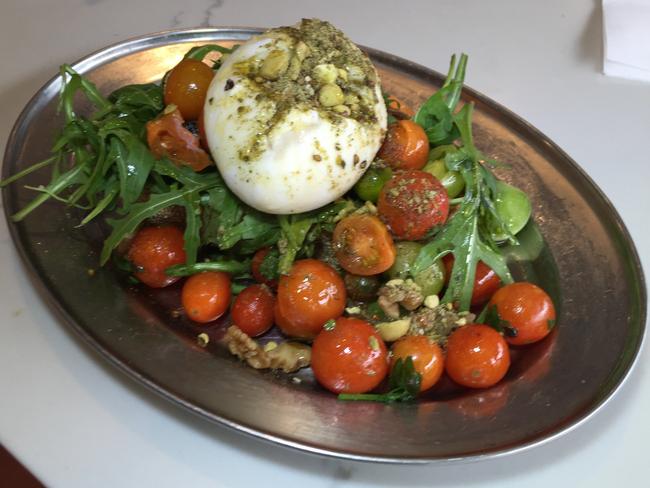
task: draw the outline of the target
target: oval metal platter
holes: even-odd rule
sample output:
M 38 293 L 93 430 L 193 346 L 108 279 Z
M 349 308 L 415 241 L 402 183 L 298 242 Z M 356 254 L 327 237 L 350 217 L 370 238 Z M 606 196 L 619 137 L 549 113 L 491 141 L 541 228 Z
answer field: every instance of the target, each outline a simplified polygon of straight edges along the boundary
M 532 197 L 534 221 L 521 235 L 522 246 L 510 250 L 513 272 L 541 284 L 553 297 L 560 312 L 556 329 L 545 341 L 516 352 L 510 372 L 498 386 L 484 391 L 465 391 L 446 384 L 411 404 L 382 404 L 341 401 L 315 384 L 308 369 L 295 377 L 253 370 L 229 355 L 221 343 L 225 322 L 199 329 L 177 314 L 179 286 L 157 291 L 130 285 L 123 274 L 111 266 L 98 269 L 98 253 L 107 229 L 99 223 L 76 229 L 80 215 L 56 202 L 47 203 L 21 223 L 8 222 L 15 244 L 39 287 L 62 318 L 105 358 L 137 381 L 175 403 L 207 419 L 264 440 L 304 451 L 350 459 L 398 463 L 443 462 L 492 457 L 526 449 L 554 438 L 589 418 L 614 394 L 633 366 L 643 339 L 646 315 L 646 291 L 640 263 L 633 244 L 615 209 L 579 166 L 540 132 L 487 97 L 466 88 L 463 101 L 475 103 L 474 127 L 477 146 L 491 157 L 509 164 L 497 170 L 499 176 L 525 190 Z M 126 84 L 158 81 L 192 45 L 218 42 L 229 45 L 246 39 L 260 29 L 217 28 L 166 32 L 119 43 L 80 60 L 73 68 L 90 78 L 104 94 Z M 61 78 L 55 77 L 34 96 L 19 118 L 10 137 L 4 159 L 3 178 L 47 157 L 53 140 L 63 123 L 56 110 Z M 367 49 L 380 73 L 385 90 L 415 107 L 440 86 L 443 76 L 426 68 L 375 50 Z M 5 213 L 12 215 L 34 196 L 32 192 L 15 183 L 3 191 Z M 22 183 L 34 186 L 47 183 L 47 171 L 27 177 Z M 197 346 L 196 335 L 204 330 L 212 339 L 206 348 Z

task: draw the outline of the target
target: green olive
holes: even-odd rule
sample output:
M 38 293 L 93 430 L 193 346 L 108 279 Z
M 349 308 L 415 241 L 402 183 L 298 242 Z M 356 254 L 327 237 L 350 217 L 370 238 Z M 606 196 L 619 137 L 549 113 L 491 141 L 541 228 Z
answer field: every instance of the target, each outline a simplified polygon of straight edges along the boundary
M 349 296 L 354 300 L 364 301 L 368 301 L 375 298 L 380 287 L 381 283 L 377 276 L 360 276 L 347 273 L 344 278 L 344 283 Z
M 456 198 L 463 190 L 465 185 L 465 181 L 460 173 L 456 171 L 449 171 L 446 166 L 444 159 L 436 159 L 438 160 L 429 161 L 423 169 L 423 171 L 430 173 L 438 179 L 445 188 L 448 194 L 449 198 Z
M 442 264 L 441 260 L 436 260 L 430 267 L 414 276 L 414 280 L 422 289 L 423 296 L 437 295 L 442 289 L 445 283 L 446 273 L 444 265 Z
M 370 168 L 356 184 L 354 188 L 359 198 L 365 201 L 369 201 L 376 203 L 380 192 L 384 185 L 392 176 L 392 172 L 390 168 Z
M 404 279 L 409 277 L 411 268 L 422 247 L 422 245 L 416 242 L 406 241 L 396 242 L 396 257 L 394 262 L 390 269 L 387 272 L 390 279 Z
M 497 192 L 494 200 L 496 212 L 502 220 L 508 231 L 514 235 L 521 231 L 528 221 L 531 214 L 531 203 L 526 193 L 514 186 L 508 184 L 502 181 L 497 181 Z M 505 240 L 507 236 L 503 233 L 492 233 L 493 240 L 500 241 Z

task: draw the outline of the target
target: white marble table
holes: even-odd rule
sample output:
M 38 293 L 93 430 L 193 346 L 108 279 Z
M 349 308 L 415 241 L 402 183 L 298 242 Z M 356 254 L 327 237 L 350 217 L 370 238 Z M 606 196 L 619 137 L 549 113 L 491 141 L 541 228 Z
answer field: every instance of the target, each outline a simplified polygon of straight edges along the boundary
M 201 420 L 158 398 L 112 368 L 61 325 L 34 291 L 12 246 L 3 220 L 0 233 L 0 441 L 46 484 L 53 486 L 281 486 L 369 486 L 379 485 L 515 487 L 582 486 L 641 486 L 648 482 L 647 440 L 650 435 L 650 356 L 647 346 L 635 370 L 617 396 L 595 418 L 556 441 L 518 455 L 466 465 L 402 467 L 345 462 L 309 456 L 250 439 Z M 445 70 L 450 53 L 464 51 L 471 55 L 467 83 L 518 113 L 557 142 L 590 174 L 619 210 L 637 244 L 646 269 L 650 269 L 650 228 L 646 214 L 650 207 L 650 166 L 647 143 L 650 132 L 650 85 L 610 78 L 601 75 L 602 44 L 600 2 L 592 0 L 544 1 L 499 0 L 487 2 L 465 0 L 425 1 L 275 1 L 233 0 L 188 2 L 123 0 L 3 0 L 0 18 L 0 149 L 4 148 L 11 126 L 29 97 L 65 62 L 69 62 L 106 45 L 137 35 L 173 28 L 218 25 L 278 26 L 293 23 L 301 17 L 318 17 L 332 21 L 359 43 L 385 50 L 439 70 Z

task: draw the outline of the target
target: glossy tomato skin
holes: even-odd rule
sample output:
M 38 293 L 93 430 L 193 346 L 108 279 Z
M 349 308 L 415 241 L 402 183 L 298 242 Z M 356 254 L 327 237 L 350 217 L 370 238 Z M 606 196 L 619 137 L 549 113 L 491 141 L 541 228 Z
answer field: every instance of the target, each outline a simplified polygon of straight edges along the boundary
M 201 171 L 212 164 L 210 157 L 200 146 L 199 138 L 184 127 L 184 120 L 177 108 L 176 110 L 166 113 L 146 123 L 148 147 L 156 158 L 166 157 L 178 165 L 186 165 L 197 171 Z
M 213 70 L 204 63 L 200 61 L 192 59 L 183 59 L 172 69 L 166 79 L 164 89 L 164 100 L 166 105 L 172 104 L 177 106 L 185 120 L 197 120 L 204 106 L 207 91 L 214 75 Z
M 494 270 L 493 270 L 480 260 L 476 268 L 474 284 L 471 301 L 471 306 L 480 306 L 489 300 L 492 296 L 501 286 L 501 280 Z M 447 281 L 451 275 L 454 262 L 454 258 L 452 254 L 447 254 L 442 258 L 446 271 Z
M 369 276 L 381 273 L 389 269 L 393 264 L 396 254 L 396 249 L 392 237 L 384 224 L 378 217 L 367 214 L 356 214 L 344 218 L 338 222 L 334 230 L 332 240 L 336 258 L 342 267 L 348 272 L 361 276 Z
M 414 241 L 424 238 L 434 227 L 444 224 L 449 214 L 449 201 L 446 190 L 437 179 L 429 173 L 417 170 L 407 170 L 398 172 L 385 184 L 380 193 L 377 206 L 379 215 L 391 231 L 398 239 Z
M 429 151 L 429 140 L 424 130 L 416 123 L 408 119 L 396 121 L 388 126 L 386 137 L 378 153 L 378 158 L 385 160 L 393 169 L 422 169 L 427 162 Z
M 523 345 L 532 343 L 540 340 L 547 336 L 555 325 L 556 315 L 554 304 L 546 292 L 534 284 L 525 282 L 517 282 L 505 286 L 497 291 L 490 300 L 488 307 L 495 306 L 500 319 L 507 322 L 510 334 L 506 335 L 506 341 L 513 345 Z
M 414 336 L 410 335 L 402 338 L 392 345 L 391 368 L 399 358 L 406 360 L 407 357 L 411 357 L 416 371 L 421 375 L 420 391 L 426 391 L 435 385 L 440 378 L 444 370 L 444 355 L 442 349 L 436 342 L 425 336 Z
M 291 337 L 310 339 L 316 336 L 327 321 L 338 317 L 343 313 L 346 302 L 346 292 L 343 280 L 332 267 L 320 261 L 313 259 L 305 259 L 294 262 L 289 274 L 281 276 L 278 285 L 276 311 L 275 316 L 279 319 L 276 323 L 283 333 Z
M 316 337 L 312 347 L 312 369 L 315 377 L 322 386 L 335 393 L 365 393 L 375 388 L 386 377 L 388 370 L 388 354 L 385 344 L 373 326 L 364 320 L 346 317 L 339 317 L 332 326 L 326 325 Z
M 508 345 L 501 335 L 495 329 L 483 324 L 470 324 L 457 329 L 449 336 L 447 344 L 445 369 L 450 378 L 460 385 L 472 388 L 488 388 L 499 382 L 505 375 L 510 365 L 510 355 Z
M 263 262 L 265 258 L 268 254 L 270 252 L 270 248 L 266 247 L 256 251 L 252 259 L 251 266 L 251 271 L 254 279 L 259 283 L 265 284 L 271 288 L 277 288 L 278 280 L 268 278 L 262 273 L 260 269 Z
M 230 278 L 228 274 L 223 272 L 202 272 L 189 277 L 184 284 L 181 295 L 182 304 L 188 317 L 192 320 L 199 323 L 207 323 L 216 320 L 224 314 L 228 309 L 230 304 L 231 298 Z
M 165 273 L 166 269 L 171 266 L 185 263 L 186 257 L 183 232 L 175 226 L 150 226 L 141 228 L 137 233 L 131 243 L 127 254 L 127 258 L 135 268 L 134 276 L 143 283 L 153 288 L 160 288 L 165 287 L 177 281 L 179 277 L 170 276 Z
M 231 317 L 234 324 L 238 326 L 241 330 L 251 337 L 255 337 L 263 334 L 271 328 L 274 322 L 274 318 L 275 298 L 268 286 L 261 284 L 248 285 L 234 300 L 231 312 Z

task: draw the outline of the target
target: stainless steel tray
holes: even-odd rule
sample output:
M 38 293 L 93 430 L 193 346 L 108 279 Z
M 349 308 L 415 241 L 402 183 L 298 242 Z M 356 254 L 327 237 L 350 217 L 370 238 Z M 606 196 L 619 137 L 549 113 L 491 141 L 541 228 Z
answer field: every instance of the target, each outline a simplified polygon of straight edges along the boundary
M 533 127 L 483 95 L 466 88 L 463 100 L 475 102 L 475 132 L 477 145 L 489 155 L 510 164 L 512 168 L 498 170 L 501 176 L 528 191 L 534 205 L 534 225 L 528 229 L 534 242 L 538 230 L 545 238 L 531 254 L 520 253 L 514 271 L 538 282 L 552 294 L 560 311 L 557 329 L 549 338 L 518 353 L 504 382 L 486 391 L 463 391 L 444 386 L 413 404 L 344 403 L 315 385 L 308 370 L 302 373 L 299 385 L 284 376 L 252 370 L 231 357 L 219 343 L 224 323 L 200 329 L 172 313 L 178 306 L 178 287 L 155 291 L 130 286 L 124 276 L 110 266 L 98 270 L 98 254 L 106 229 L 99 223 L 77 230 L 78 215 L 55 202 L 46 204 L 22 223 L 9 225 L 15 244 L 44 296 L 66 322 L 108 360 L 137 381 L 175 403 L 217 423 L 271 442 L 305 451 L 351 459 L 402 463 L 454 461 L 496 456 L 526 449 L 547 441 L 580 424 L 602 407 L 628 375 L 642 343 L 646 314 L 646 291 L 641 267 L 633 244 L 615 209 L 585 173 L 564 152 Z M 105 94 L 124 84 L 156 81 L 194 44 L 241 41 L 260 30 L 246 28 L 218 28 L 165 32 L 122 42 L 80 60 L 73 68 L 91 78 Z M 48 156 L 51 142 L 62 122 L 55 110 L 61 81 L 57 76 L 40 89 L 21 114 L 8 141 L 3 170 L 4 177 Z M 442 75 L 391 55 L 368 49 L 380 72 L 386 90 L 415 107 L 441 84 Z M 22 207 L 34 194 L 16 184 L 3 191 L 4 210 L 8 216 Z M 197 347 L 195 337 L 201 331 L 207 331 L 212 339 L 208 348 Z M 36 185 L 47 182 L 47 173 L 30 176 L 25 183 Z

